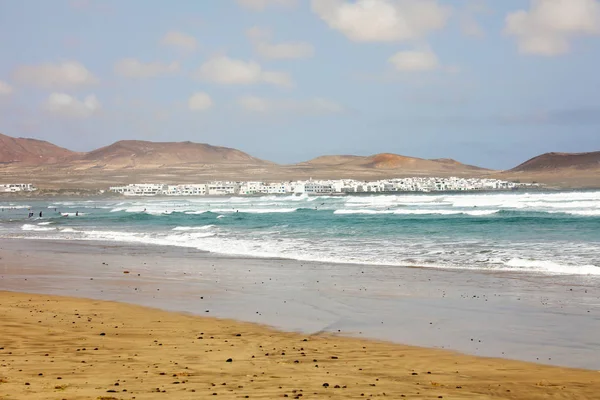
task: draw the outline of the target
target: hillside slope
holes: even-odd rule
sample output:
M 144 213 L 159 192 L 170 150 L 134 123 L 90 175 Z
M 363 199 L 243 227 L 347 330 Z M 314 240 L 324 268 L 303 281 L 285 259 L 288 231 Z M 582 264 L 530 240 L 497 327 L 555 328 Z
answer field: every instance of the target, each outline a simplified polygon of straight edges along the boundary
M 451 159 L 435 159 L 431 160 L 388 153 L 382 153 L 369 156 L 354 156 L 350 155 L 330 156 L 322 156 L 300 164 L 300 165 L 317 167 L 326 166 L 350 169 L 398 170 L 415 171 L 437 171 L 450 172 L 454 170 L 458 172 L 471 170 L 476 171 L 485 171 L 485 169 L 464 164 Z
M 60 147 L 48 142 L 36 139 L 20 138 L 16 138 L 0 134 L 0 164 L 7 164 L 20 163 L 30 165 L 35 165 L 54 164 L 67 161 L 77 157 L 78 153 Z
M 92 163 L 104 167 L 113 168 L 130 167 L 143 168 L 147 167 L 168 166 L 182 164 L 220 164 L 229 163 L 252 164 L 267 164 L 268 162 L 261 160 L 241 151 L 235 149 L 190 142 L 154 142 L 131 140 L 117 142 L 113 144 L 84 154 L 79 160 L 84 163 Z
M 595 152 L 577 153 L 546 153 L 531 159 L 510 170 L 509 172 L 554 172 L 566 169 L 573 169 L 586 170 L 600 168 L 600 151 Z

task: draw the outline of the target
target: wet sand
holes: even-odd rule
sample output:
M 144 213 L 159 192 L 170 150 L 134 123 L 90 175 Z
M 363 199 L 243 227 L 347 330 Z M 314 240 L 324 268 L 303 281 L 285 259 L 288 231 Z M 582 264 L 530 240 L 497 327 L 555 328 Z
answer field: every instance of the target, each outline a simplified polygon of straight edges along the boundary
M 2 239 L 0 243 L 0 290 L 72 296 L 124 302 L 168 310 L 258 323 L 282 330 L 310 334 L 328 332 L 363 338 L 378 339 L 402 344 L 449 349 L 472 355 L 507 358 L 561 366 L 600 370 L 600 289 L 598 277 L 572 276 L 553 276 L 440 270 L 421 268 L 373 267 L 357 265 L 306 263 L 288 260 L 244 259 L 217 256 L 189 249 L 154 246 L 122 245 L 104 243 Z
M 255 324 L 187 315 L 120 303 L 63 297 L 6 292 L 0 292 L 0 399 L 153 399 L 165 398 L 188 399 L 215 396 L 228 399 L 249 398 L 371 398 L 375 397 L 425 399 L 596 399 L 600 389 L 599 372 L 544 366 L 522 362 L 467 356 L 443 350 L 429 349 L 324 334 L 308 335 L 281 332 Z

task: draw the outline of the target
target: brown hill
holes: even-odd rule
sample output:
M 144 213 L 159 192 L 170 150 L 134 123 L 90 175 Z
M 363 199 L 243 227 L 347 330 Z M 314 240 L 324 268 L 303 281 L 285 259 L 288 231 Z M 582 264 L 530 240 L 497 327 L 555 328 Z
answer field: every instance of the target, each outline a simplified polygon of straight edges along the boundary
M 360 159 L 365 159 L 361 156 L 349 155 L 323 155 L 325 156 L 320 156 L 300 164 L 309 165 L 339 165 L 348 163 Z
M 31 165 L 53 164 L 63 162 L 77 156 L 78 153 L 62 148 L 48 142 L 36 139 L 22 138 L 16 138 L 0 134 L 0 164 L 6 164 L 19 163 Z
M 181 164 L 223 164 L 227 163 L 250 164 L 266 164 L 267 162 L 253 157 L 236 149 L 189 142 L 154 142 L 131 140 L 117 142 L 113 144 L 84 154 L 79 160 L 84 163 L 92 163 L 99 167 L 117 168 L 130 167 L 140 168 L 166 166 Z
M 577 153 L 548 153 L 532 158 L 507 172 L 553 172 L 567 169 L 588 170 L 600 168 L 600 151 L 595 152 Z
M 389 153 L 382 153 L 369 156 L 353 156 L 349 155 L 335 156 L 324 156 L 302 163 L 302 165 L 321 166 L 336 166 L 342 168 L 358 169 L 363 168 L 381 170 L 400 170 L 419 171 L 423 172 L 428 171 L 438 171 L 449 172 L 455 170 L 459 171 L 474 170 L 483 171 L 486 169 L 463 164 L 457 161 L 450 159 L 438 159 L 430 160 L 405 156 Z

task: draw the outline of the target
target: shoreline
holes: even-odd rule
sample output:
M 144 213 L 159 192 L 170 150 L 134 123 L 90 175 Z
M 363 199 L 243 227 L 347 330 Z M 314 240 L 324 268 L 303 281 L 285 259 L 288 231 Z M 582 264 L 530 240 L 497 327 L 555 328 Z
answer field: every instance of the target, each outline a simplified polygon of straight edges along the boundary
M 150 199 L 168 199 L 229 198 L 233 197 L 250 198 L 256 198 L 273 196 L 278 197 L 287 197 L 296 195 L 295 193 L 251 194 L 211 195 L 152 195 L 148 196 L 126 195 L 111 192 L 104 188 L 97 189 L 40 189 L 39 191 L 10 193 L 6 192 L 0 192 L 0 201 L 5 200 L 71 200 L 75 199 L 98 200 Z M 422 191 L 400 191 L 378 192 L 338 192 L 319 194 L 305 194 L 310 197 L 330 196 L 337 197 L 355 196 L 360 197 L 370 196 L 409 195 L 455 195 L 492 194 L 496 193 L 503 194 L 531 192 L 535 193 L 580 192 L 592 192 L 600 190 L 600 186 L 563 187 L 545 186 L 543 187 L 534 187 L 511 189 L 481 190 L 470 190 L 460 191 L 456 190 Z M 99 190 L 105 190 L 105 193 L 95 193 Z M 93 191 L 94 193 L 77 193 L 80 192 Z M 64 190 L 68 191 L 67 195 L 60 192 Z
M 578 276 L 527 276 L 503 273 L 480 273 L 469 270 L 441 270 L 425 268 L 370 267 L 362 265 L 346 265 L 283 260 L 225 257 L 189 249 L 87 242 L 55 242 L 8 239 L 0 241 L 0 289 L 117 301 L 181 312 L 240 320 L 271 326 L 277 329 L 305 333 L 332 332 L 354 337 L 389 341 L 417 346 L 443 348 L 480 356 L 501 357 L 563 366 L 600 369 L 600 362 L 592 356 L 600 349 L 600 339 L 594 335 L 600 328 L 597 281 Z
M 600 389 L 597 371 L 562 368 L 509 360 L 470 356 L 446 350 L 432 349 L 326 334 L 308 335 L 278 331 L 264 326 L 230 320 L 194 316 L 116 302 L 0 291 L 0 314 L 5 322 L 0 337 L 0 395 L 4 393 L 10 398 L 40 399 L 67 396 L 72 399 L 95 398 L 111 399 L 130 398 L 152 399 L 173 396 L 183 399 L 217 395 L 226 398 L 360 398 L 387 397 L 432 399 L 436 398 L 527 399 L 575 398 L 594 399 Z

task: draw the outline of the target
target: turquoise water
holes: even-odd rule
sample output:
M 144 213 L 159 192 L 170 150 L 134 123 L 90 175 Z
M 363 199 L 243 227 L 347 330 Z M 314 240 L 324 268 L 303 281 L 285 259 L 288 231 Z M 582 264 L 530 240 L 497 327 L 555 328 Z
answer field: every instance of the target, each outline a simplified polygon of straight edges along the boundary
M 35 239 L 92 240 L 190 247 L 221 254 L 260 257 L 276 257 L 325 262 L 517 271 L 556 274 L 600 275 L 600 192 L 514 193 L 365 195 L 361 196 L 286 196 L 215 198 L 192 197 L 166 198 L 126 198 L 114 200 L 0 201 L 0 236 L 5 237 L 23 237 Z M 28 219 L 29 209 L 36 214 Z

